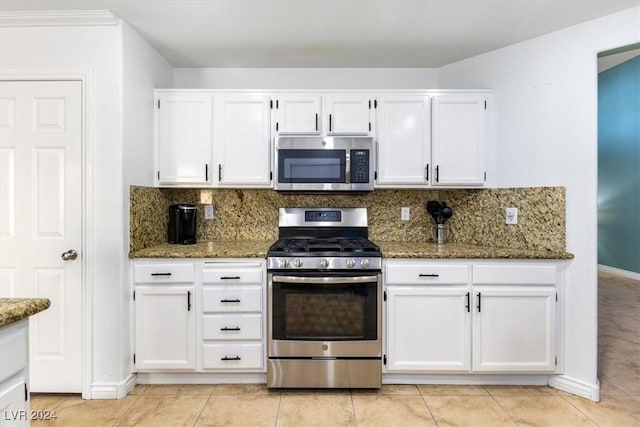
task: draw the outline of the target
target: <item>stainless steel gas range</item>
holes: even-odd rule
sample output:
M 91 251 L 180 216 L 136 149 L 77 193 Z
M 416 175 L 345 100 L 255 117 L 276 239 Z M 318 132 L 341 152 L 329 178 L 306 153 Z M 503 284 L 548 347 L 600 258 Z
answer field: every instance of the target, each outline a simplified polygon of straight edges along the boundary
M 367 216 L 366 208 L 284 208 L 279 211 L 279 240 L 270 247 L 268 254 L 268 346 L 267 383 L 268 387 L 379 388 L 381 384 L 381 253 L 379 247 L 368 239 Z

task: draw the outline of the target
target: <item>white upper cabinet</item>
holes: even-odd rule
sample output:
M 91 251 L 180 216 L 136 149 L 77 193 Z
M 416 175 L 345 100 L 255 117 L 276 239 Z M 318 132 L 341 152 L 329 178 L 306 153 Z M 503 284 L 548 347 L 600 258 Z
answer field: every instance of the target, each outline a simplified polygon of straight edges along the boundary
M 325 109 L 324 132 L 328 135 L 346 135 L 367 136 L 371 134 L 372 128 L 371 114 L 372 108 L 372 100 L 370 96 L 359 94 L 329 94 L 325 99 Z
M 310 134 L 317 135 L 321 133 L 322 96 L 316 94 L 284 94 L 280 95 L 276 95 L 274 102 L 275 122 L 275 131 L 277 135 L 302 134 Z
M 156 143 L 155 150 L 156 166 L 155 177 L 156 185 L 176 184 L 202 185 L 211 183 L 212 125 L 212 97 L 208 94 L 188 92 L 182 93 L 177 92 L 171 93 L 159 94 L 156 99 Z
M 271 187 L 270 132 L 270 97 L 262 95 L 242 94 L 223 94 L 214 99 L 214 150 L 215 168 L 214 185 L 227 186 Z
M 436 186 L 483 186 L 485 181 L 485 153 L 486 111 L 486 94 L 443 94 L 432 97 L 432 148 L 433 170 L 431 182 Z
M 430 171 L 430 146 L 429 141 L 431 126 L 430 122 L 429 97 L 425 95 L 385 94 L 377 97 L 376 119 L 377 127 L 378 157 L 378 175 L 376 183 L 377 187 L 402 187 L 423 186 L 428 184 Z

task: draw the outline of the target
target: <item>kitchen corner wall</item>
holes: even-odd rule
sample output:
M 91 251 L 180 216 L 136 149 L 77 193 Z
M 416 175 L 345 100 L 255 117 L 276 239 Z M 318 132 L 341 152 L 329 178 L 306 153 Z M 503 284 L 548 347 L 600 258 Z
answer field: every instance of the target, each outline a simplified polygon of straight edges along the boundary
M 197 240 L 252 240 L 275 241 L 278 233 L 278 207 L 368 207 L 369 237 L 374 241 L 433 241 L 430 215 L 426 211 L 427 200 L 445 201 L 453 210 L 453 216 L 448 222 L 453 233 L 450 242 L 501 247 L 565 251 L 565 189 L 561 187 L 531 188 L 460 190 L 376 190 L 370 193 L 356 194 L 284 194 L 269 190 L 231 189 L 212 189 L 216 218 L 207 221 L 203 220 L 203 209 L 199 206 L 197 226 Z M 167 234 L 168 208 L 173 203 L 192 203 L 198 205 L 200 200 L 200 189 L 166 189 L 132 186 L 130 193 L 130 252 L 166 242 Z M 519 225 L 505 225 L 505 210 L 508 206 L 519 208 Z M 400 220 L 401 207 L 410 207 L 410 221 Z

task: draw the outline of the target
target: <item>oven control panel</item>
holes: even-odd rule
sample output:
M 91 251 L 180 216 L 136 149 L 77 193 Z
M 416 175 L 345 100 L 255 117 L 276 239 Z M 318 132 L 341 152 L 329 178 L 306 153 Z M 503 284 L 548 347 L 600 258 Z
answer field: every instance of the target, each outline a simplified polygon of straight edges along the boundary
M 313 270 L 380 270 L 382 266 L 382 259 L 378 257 L 357 257 L 353 258 L 347 257 L 303 257 L 299 258 L 293 257 L 267 257 L 267 269 L 294 270 L 298 269 Z
M 341 211 L 337 210 L 325 211 L 326 210 L 320 211 L 310 210 L 305 212 L 305 222 L 342 222 L 342 215 Z

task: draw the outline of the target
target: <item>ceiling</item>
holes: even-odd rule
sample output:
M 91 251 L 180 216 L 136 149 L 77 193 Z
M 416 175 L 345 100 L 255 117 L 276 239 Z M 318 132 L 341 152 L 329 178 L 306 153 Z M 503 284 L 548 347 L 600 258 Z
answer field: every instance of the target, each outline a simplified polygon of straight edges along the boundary
M 528 39 L 569 26 L 640 5 L 639 0 L 321 0 L 10 0 L 0 0 L 0 11 L 95 10 L 110 10 L 130 24 L 176 67 L 437 67 Z

